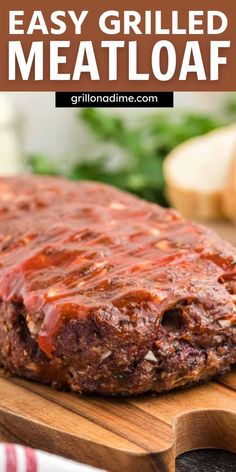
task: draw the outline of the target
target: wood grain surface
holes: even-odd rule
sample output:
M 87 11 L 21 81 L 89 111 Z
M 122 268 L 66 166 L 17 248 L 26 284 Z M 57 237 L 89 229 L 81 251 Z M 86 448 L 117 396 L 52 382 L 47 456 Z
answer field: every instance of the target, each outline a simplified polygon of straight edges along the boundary
M 67 457 L 114 472 L 175 472 L 175 458 L 184 452 L 204 448 L 220 448 L 236 453 L 236 369 L 226 375 L 210 382 L 187 389 L 155 396 L 149 395 L 127 399 L 112 399 L 93 396 L 81 396 L 57 391 L 39 384 L 12 377 L 6 377 L 0 370 L 0 441 L 6 440 L 28 445 Z M 217 231 L 236 244 L 236 228 L 232 227 L 230 233 L 224 224 Z
M 175 468 L 175 458 L 180 454 L 190 450 L 202 448 L 222 448 L 236 453 L 236 371 L 217 380 L 188 389 L 155 396 L 147 395 L 136 398 L 119 400 L 89 396 L 84 397 L 57 391 L 45 386 L 0 374 L 0 428 L 1 434 L 13 441 L 29 445 L 114 472 L 173 472 Z

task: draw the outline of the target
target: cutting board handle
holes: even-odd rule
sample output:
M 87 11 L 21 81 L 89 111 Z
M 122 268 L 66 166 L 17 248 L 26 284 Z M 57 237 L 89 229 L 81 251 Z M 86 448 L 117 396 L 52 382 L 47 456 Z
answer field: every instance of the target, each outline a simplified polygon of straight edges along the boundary
M 175 457 L 190 450 L 211 448 L 224 449 L 234 453 L 236 453 L 236 415 L 233 411 L 208 409 L 207 410 L 193 411 L 185 413 L 177 417 L 174 422 L 174 432 L 175 438 L 174 442 L 175 446 Z

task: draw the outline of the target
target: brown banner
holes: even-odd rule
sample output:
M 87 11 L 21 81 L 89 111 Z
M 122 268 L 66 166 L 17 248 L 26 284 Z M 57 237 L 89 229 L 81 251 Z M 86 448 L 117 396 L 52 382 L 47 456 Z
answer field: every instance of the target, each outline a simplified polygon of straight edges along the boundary
M 31 2 L 27 0 L 10 0 L 0 4 L 0 90 L 27 91 L 71 91 L 75 90 L 86 91 L 229 91 L 236 90 L 236 44 L 235 40 L 236 22 L 236 7 L 235 0 L 197 0 L 193 1 L 165 0 L 126 0 L 106 1 L 84 0 L 43 0 Z M 18 55 L 21 45 L 27 60 L 31 47 L 38 41 L 37 63 L 38 75 L 35 81 L 35 70 L 33 66 L 29 78 L 23 80 L 21 71 L 16 61 L 15 80 L 11 80 L 14 76 L 14 50 L 18 47 Z M 75 65 L 79 66 L 78 50 L 82 54 L 83 42 L 91 41 L 95 60 L 93 77 L 100 80 L 91 80 L 90 72 L 82 72 L 79 79 L 76 76 Z M 195 55 L 199 53 L 202 59 L 202 66 L 198 68 L 198 78 L 196 72 L 188 73 L 187 80 L 179 80 L 184 78 L 183 57 L 187 61 L 186 43 L 198 41 L 198 46 L 194 46 Z M 220 11 L 228 18 L 228 25 L 222 34 L 208 34 L 209 22 L 208 11 Z M 40 24 L 44 31 L 36 30 L 31 35 L 30 26 L 34 10 L 41 10 L 43 19 Z M 82 11 L 89 11 L 81 26 L 81 34 L 75 34 L 74 14 L 79 18 Z M 60 74 L 65 74 L 66 80 L 53 80 L 54 75 L 50 75 L 50 62 L 54 64 Z M 117 41 L 122 42 L 109 54 L 108 46 L 101 47 L 101 41 Z M 102 23 L 110 34 L 107 34 L 99 28 L 99 20 L 103 12 L 114 10 Z M 11 31 L 18 34 L 9 34 L 9 10 L 20 12 L 12 16 Z M 194 34 L 189 31 L 189 10 L 196 11 L 191 20 L 191 28 L 194 28 Z M 127 31 L 127 18 L 134 21 L 134 31 Z M 213 22 L 215 28 L 221 27 L 221 18 L 216 15 Z M 160 56 L 156 44 L 161 41 L 168 41 L 169 60 L 166 43 L 162 43 Z M 55 42 L 65 41 L 64 48 L 58 48 L 58 60 L 56 59 L 57 47 Z M 218 66 L 217 54 L 225 58 L 227 62 Z M 126 10 L 138 12 L 134 15 L 123 17 Z M 156 74 L 158 56 L 161 62 L 160 72 Z M 55 65 L 60 59 L 63 55 L 65 63 Z M 191 53 L 190 64 L 194 63 L 195 58 Z M 11 63 L 11 76 L 9 76 L 9 56 Z M 50 17 L 54 11 L 58 12 L 58 16 Z M 117 65 L 113 58 L 117 51 Z M 216 80 L 217 67 L 219 71 L 219 79 Z M 41 77 L 39 71 L 41 60 L 42 64 Z M 110 78 L 117 80 L 109 80 L 109 64 L 110 65 Z M 61 29 L 63 34 L 55 34 Z M 185 34 L 179 30 L 187 30 Z M 144 75 L 136 77 L 136 73 Z M 224 45 L 230 42 L 230 47 Z M 50 29 L 54 29 L 54 35 Z M 79 32 L 79 22 L 77 26 Z

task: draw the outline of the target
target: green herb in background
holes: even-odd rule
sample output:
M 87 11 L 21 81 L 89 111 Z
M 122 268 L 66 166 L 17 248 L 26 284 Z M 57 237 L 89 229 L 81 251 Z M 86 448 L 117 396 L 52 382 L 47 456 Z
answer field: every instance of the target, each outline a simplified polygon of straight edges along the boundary
M 45 156 L 41 154 L 36 154 L 28 157 L 28 164 L 30 168 L 35 174 L 42 175 L 46 175 L 55 176 L 60 175 L 60 172 L 56 169 L 56 165 L 48 158 Z
M 222 112 L 222 118 L 217 118 L 213 116 L 199 113 L 183 113 L 179 115 L 158 113 L 144 116 L 142 124 L 137 122 L 135 126 L 128 125 L 124 118 L 112 115 L 98 109 L 83 109 L 79 115 L 83 122 L 96 136 L 101 144 L 106 143 L 112 143 L 126 153 L 126 160 L 116 168 L 110 168 L 110 155 L 103 155 L 96 159 L 80 159 L 66 171 L 61 170 L 61 165 L 52 162 L 47 156 L 35 155 L 29 158 L 30 169 L 35 173 L 43 175 L 64 175 L 72 179 L 78 180 L 82 179 L 102 181 L 134 193 L 148 200 L 166 205 L 164 180 L 163 175 L 163 161 L 169 152 L 179 144 L 190 138 L 207 133 L 212 130 L 236 120 L 236 95 L 232 95 L 231 99 Z

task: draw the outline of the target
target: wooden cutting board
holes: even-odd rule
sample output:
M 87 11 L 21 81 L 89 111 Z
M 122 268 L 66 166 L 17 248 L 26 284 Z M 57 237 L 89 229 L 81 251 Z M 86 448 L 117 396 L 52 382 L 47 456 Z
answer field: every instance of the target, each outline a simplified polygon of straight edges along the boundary
M 175 457 L 184 452 L 200 448 L 222 448 L 236 453 L 236 370 L 222 378 L 193 388 L 156 396 L 146 395 L 138 398 L 118 400 L 90 396 L 82 397 L 67 393 L 57 392 L 48 387 L 14 378 L 6 378 L 0 372 L 0 433 L 4 439 L 32 446 L 114 472 L 173 472 L 175 468 Z
M 57 392 L 48 387 L 11 377 L 6 377 L 0 372 L 0 440 L 11 441 L 32 446 L 114 472 L 175 472 L 175 459 L 180 453 L 199 448 L 222 448 L 236 453 L 236 369 L 224 377 L 192 388 L 155 396 L 147 395 L 131 399 L 111 399 L 92 396 L 82 397 L 67 393 Z M 227 223 L 216 228 L 220 233 L 236 244 L 236 229 L 232 227 L 229 235 Z

